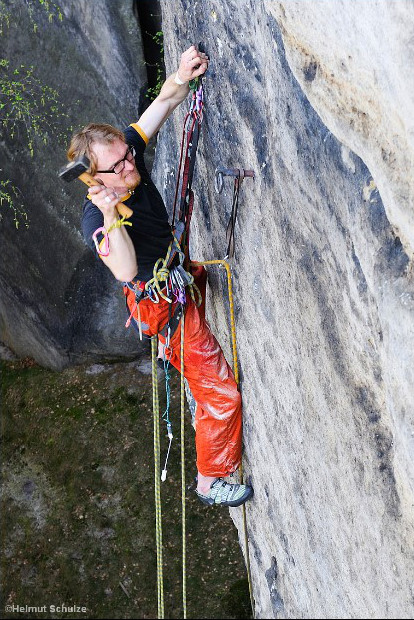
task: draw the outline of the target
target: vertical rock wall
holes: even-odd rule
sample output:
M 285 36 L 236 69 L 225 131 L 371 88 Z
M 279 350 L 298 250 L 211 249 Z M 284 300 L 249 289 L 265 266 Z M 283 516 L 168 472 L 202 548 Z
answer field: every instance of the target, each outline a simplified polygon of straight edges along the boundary
M 2 133 L 1 152 L 2 179 L 10 179 L 19 189 L 30 227 L 15 228 L 12 210 L 2 205 L 0 280 L 2 291 L 0 306 L 1 340 L 20 356 L 30 356 L 46 366 L 60 368 L 70 363 L 136 354 L 139 348 L 137 339 L 124 329 L 125 307 L 120 286 L 86 246 L 80 232 L 81 208 L 86 187 L 76 180 L 69 185 L 58 179 L 57 172 L 66 162 L 67 142 L 59 140 L 58 132 L 65 132 L 71 123 L 75 131 L 90 122 L 107 122 L 122 127 L 137 119 L 140 92 L 145 85 L 146 74 L 137 22 L 132 12 L 132 3 L 124 1 L 117 3 L 101 0 L 97 2 L 59 0 L 64 19 L 48 21 L 47 13 L 39 3 L 10 2 L 4 9 L 12 11 L 13 17 L 9 28 L 5 27 L 2 36 L 3 56 L 9 59 L 11 67 L 34 66 L 34 76 L 44 84 L 57 90 L 64 109 L 68 114 L 59 131 L 51 130 L 47 145 L 36 140 L 33 158 L 28 151 L 24 122 L 19 123 L 13 140 L 7 130 Z M 28 6 L 32 6 L 32 19 L 28 18 Z
M 412 164 L 412 37 L 414 18 L 411 2 L 328 2 L 178 1 L 162 1 L 167 73 L 175 71 L 181 52 L 193 42 L 202 42 L 212 61 L 205 81 L 206 113 L 194 182 L 196 204 L 193 218 L 192 257 L 197 260 L 224 257 L 225 231 L 230 212 L 232 187 L 229 179 L 221 196 L 214 192 L 214 171 L 217 166 L 254 168 L 257 180 L 243 182 L 236 233 L 236 255 L 232 262 L 236 303 L 237 333 L 244 406 L 245 470 L 255 489 L 255 499 L 246 506 L 256 612 L 260 618 L 409 618 L 413 616 L 414 356 L 414 321 Z M 162 129 L 157 147 L 156 172 L 168 202 L 172 200 L 184 107 Z M 228 356 L 230 356 L 225 277 L 220 271 L 211 271 L 208 317 Z M 243 542 L 240 509 L 231 511 Z

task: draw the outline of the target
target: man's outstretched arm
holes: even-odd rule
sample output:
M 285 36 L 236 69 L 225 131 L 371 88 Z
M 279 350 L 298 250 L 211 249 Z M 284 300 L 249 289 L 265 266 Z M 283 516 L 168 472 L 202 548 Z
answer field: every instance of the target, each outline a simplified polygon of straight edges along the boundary
M 194 45 L 193 45 L 182 54 L 178 71 L 166 79 L 161 89 L 160 93 L 141 116 L 138 122 L 140 127 L 148 138 L 151 138 L 160 128 L 174 110 L 187 96 L 189 92 L 188 82 L 205 73 L 208 67 L 209 60 L 207 55 L 198 51 Z M 180 80 L 185 83 L 181 85 L 176 82 Z

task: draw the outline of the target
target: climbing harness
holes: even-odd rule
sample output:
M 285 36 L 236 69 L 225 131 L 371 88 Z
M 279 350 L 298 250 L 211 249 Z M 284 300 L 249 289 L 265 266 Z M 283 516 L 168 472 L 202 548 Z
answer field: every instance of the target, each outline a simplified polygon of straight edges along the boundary
M 234 237 L 235 231 L 235 226 L 237 217 L 239 201 L 239 195 L 240 187 L 244 178 L 249 177 L 254 179 L 255 175 L 253 170 L 237 169 L 228 169 L 220 167 L 215 170 L 215 191 L 220 194 L 223 188 L 224 183 L 223 176 L 230 176 L 234 177 L 233 196 L 231 214 L 226 231 L 227 249 L 225 259 L 234 257 L 235 245 Z
M 160 330 L 161 336 L 166 337 L 168 328 L 170 328 L 170 337 L 172 338 L 178 326 L 186 300 L 185 288 L 188 287 L 190 296 L 196 305 L 201 305 L 201 294 L 192 275 L 183 268 L 184 256 L 176 237 L 170 244 L 165 258 L 158 259 L 153 268 L 153 277 L 146 282 L 142 281 L 132 281 L 124 283 L 124 293 L 129 289 L 135 293 L 135 300 L 124 327 L 129 327 L 133 319 L 138 328 L 142 341 L 142 331 L 139 308 L 139 302 L 147 296 L 155 304 L 159 303 L 160 297 L 172 305 L 177 302 L 175 310 L 170 316 L 167 325 Z M 179 264 L 171 267 L 172 259 L 178 256 Z M 133 316 L 137 310 L 137 319 Z

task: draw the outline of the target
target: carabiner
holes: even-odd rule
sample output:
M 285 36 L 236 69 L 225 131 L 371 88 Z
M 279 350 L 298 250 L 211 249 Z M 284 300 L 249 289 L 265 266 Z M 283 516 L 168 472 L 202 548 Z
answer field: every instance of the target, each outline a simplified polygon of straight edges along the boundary
M 218 169 L 216 169 L 214 182 L 215 188 L 216 193 L 220 194 L 222 192 L 224 183 L 223 176 L 223 172 Z
M 100 227 L 95 230 L 92 236 L 98 255 L 103 256 L 109 256 L 109 237 L 107 231 L 105 227 Z M 103 249 L 98 242 L 97 235 L 102 232 L 104 238 L 103 240 L 104 242 Z
M 159 303 L 159 297 L 156 291 L 150 286 L 149 286 L 147 290 L 148 296 L 150 300 L 154 303 Z
M 183 289 L 179 289 L 179 292 L 177 298 L 177 302 L 181 304 L 181 305 L 185 305 L 186 303 L 186 297 L 185 288 L 181 288 Z

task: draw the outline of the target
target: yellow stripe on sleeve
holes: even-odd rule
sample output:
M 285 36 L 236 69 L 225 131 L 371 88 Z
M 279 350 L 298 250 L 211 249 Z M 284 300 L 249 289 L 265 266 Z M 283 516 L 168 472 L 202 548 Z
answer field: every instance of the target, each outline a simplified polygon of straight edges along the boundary
M 149 140 L 145 133 L 142 129 L 138 124 L 139 123 L 131 123 L 131 125 L 130 126 L 134 128 L 135 131 L 139 134 L 146 144 L 148 144 Z

